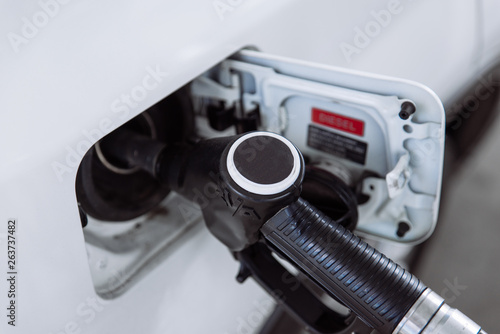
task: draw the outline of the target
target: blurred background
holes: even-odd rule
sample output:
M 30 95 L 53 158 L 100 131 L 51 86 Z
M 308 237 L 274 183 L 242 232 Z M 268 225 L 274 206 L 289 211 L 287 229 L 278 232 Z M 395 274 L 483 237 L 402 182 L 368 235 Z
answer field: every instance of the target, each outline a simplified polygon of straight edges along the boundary
M 500 325 L 498 317 L 500 313 L 500 289 L 498 285 L 500 281 L 500 241 L 500 226 L 499 222 L 500 212 L 500 119 L 491 120 L 491 129 L 463 164 L 458 170 L 447 170 L 454 175 L 446 179 L 441 207 L 440 218 L 434 235 L 423 246 L 422 256 L 418 261 L 416 273 L 427 285 L 443 296 L 452 307 L 459 309 L 480 324 L 489 333 L 500 333 Z

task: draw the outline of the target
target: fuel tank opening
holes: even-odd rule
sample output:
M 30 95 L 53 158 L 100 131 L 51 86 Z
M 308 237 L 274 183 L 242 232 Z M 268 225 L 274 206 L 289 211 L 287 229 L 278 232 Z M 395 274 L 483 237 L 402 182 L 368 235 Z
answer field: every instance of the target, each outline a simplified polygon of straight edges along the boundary
M 135 167 L 131 168 L 114 159 L 111 152 L 114 148 L 107 144 L 107 139 L 127 133 L 146 136 L 165 144 L 171 144 L 185 141 L 191 136 L 194 128 L 192 108 L 187 93 L 182 89 L 167 97 L 111 133 L 102 139 L 87 152 L 82 161 L 78 171 L 76 183 L 76 193 L 80 210 L 94 218 L 102 221 L 115 222 L 127 221 L 143 215 L 159 204 L 169 194 L 169 189 L 156 180 L 146 172 Z

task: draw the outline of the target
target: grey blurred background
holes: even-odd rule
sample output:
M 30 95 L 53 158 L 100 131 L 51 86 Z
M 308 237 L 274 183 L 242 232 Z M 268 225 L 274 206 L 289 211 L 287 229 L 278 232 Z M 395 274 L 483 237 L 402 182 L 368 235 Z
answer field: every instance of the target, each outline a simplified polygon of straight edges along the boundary
M 496 118 L 492 123 L 488 132 L 459 170 L 446 182 L 438 225 L 433 237 L 422 247 L 423 253 L 418 263 L 416 274 L 432 289 L 443 296 L 452 307 L 458 308 L 482 326 L 489 333 L 500 333 L 500 218 L 500 119 Z

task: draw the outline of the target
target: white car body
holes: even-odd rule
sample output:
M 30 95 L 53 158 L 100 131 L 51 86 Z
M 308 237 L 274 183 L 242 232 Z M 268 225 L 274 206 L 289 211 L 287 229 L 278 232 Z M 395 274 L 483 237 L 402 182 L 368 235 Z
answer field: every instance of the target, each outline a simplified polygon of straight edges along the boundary
M 79 161 L 94 142 L 243 47 L 254 47 L 263 52 L 413 80 L 424 84 L 434 90 L 447 107 L 495 63 L 500 52 L 498 14 L 500 4 L 494 1 L 366 0 L 361 1 L 237 0 L 146 1 L 126 0 L 120 2 L 49 0 L 13 2 L 4 0 L 0 4 L 0 89 L 2 116 L 0 124 L 0 234 L 1 247 L 0 328 L 2 333 L 46 334 L 107 333 L 240 333 L 256 330 L 273 305 L 266 293 L 251 280 L 240 286 L 234 279 L 238 266 L 226 249 L 203 228 L 198 228 L 171 254 L 123 295 L 106 301 L 97 296 L 89 269 L 89 261 L 76 202 L 75 181 Z M 18 253 L 17 312 L 16 327 L 8 325 L 6 315 L 8 285 L 5 276 L 6 221 L 17 218 Z M 139 86 L 146 87 L 147 94 L 127 105 L 121 98 Z

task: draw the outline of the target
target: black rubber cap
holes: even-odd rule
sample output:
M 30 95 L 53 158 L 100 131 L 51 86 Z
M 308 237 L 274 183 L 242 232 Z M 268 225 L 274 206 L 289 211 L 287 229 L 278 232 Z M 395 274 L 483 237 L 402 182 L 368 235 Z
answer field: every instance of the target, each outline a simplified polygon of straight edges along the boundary
M 262 135 L 249 138 L 240 144 L 236 149 L 234 155 L 234 163 L 237 169 L 242 176 L 251 181 L 256 183 L 265 185 L 270 184 L 274 184 L 282 181 L 290 175 L 294 166 L 294 157 L 288 146 L 279 139 L 269 136 Z

